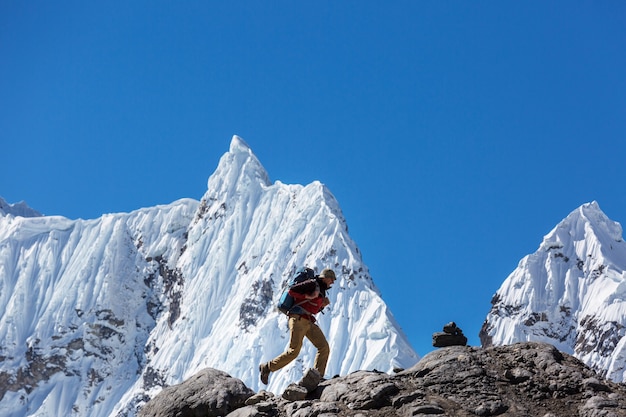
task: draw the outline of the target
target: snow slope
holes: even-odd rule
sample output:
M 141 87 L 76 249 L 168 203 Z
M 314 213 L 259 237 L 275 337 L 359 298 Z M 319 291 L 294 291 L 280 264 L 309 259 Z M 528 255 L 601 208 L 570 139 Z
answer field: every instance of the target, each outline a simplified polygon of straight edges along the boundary
M 278 392 L 312 366 L 315 350 L 306 342 L 298 360 L 271 376 L 269 387 L 259 386 L 258 365 L 283 351 L 289 337 L 285 318 L 274 307 L 286 279 L 302 264 L 318 271 L 331 266 L 339 278 L 328 294 L 332 304 L 318 320 L 332 347 L 326 377 L 366 368 L 390 372 L 393 368 L 411 366 L 419 359 L 375 287 L 355 243 L 350 238 L 339 205 L 328 189 L 318 181 L 305 186 L 270 182 L 268 175 L 245 141 L 235 136 L 208 182 L 208 189 L 200 202 L 189 199 L 127 213 L 108 214 L 94 220 L 71 220 L 57 216 L 39 216 L 34 210 L 0 201 L 0 378 L 0 413 L 4 416 L 133 416 L 141 405 L 167 385 L 176 384 L 205 367 L 219 368 L 242 380 L 251 388 Z
M 551 343 L 561 350 L 574 355 L 609 378 L 618 381 L 624 381 L 626 369 L 626 261 L 626 244 L 623 239 L 621 226 L 607 217 L 595 201 L 582 205 L 561 222 L 546 236 L 536 252 L 523 258 L 517 267 L 504 282 L 492 300 L 492 308 L 485 321 L 480 336 L 484 346 L 509 344 L 520 341 L 541 341 Z

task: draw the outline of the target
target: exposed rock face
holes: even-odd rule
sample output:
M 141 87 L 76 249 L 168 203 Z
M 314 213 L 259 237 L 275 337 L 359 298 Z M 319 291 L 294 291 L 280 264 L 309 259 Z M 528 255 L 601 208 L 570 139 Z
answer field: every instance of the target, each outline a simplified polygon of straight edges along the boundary
M 186 396 L 193 396 L 196 407 L 206 407 L 197 401 L 213 404 L 221 403 L 222 410 L 232 410 L 228 417 L 371 416 L 499 416 L 550 417 L 578 416 L 585 417 L 611 417 L 626 416 L 626 386 L 602 378 L 580 361 L 548 344 L 527 342 L 513 345 L 485 348 L 458 346 L 446 347 L 430 353 L 412 368 L 394 375 L 370 371 L 359 371 L 346 376 L 324 381 L 302 401 L 291 401 L 263 391 L 254 396 L 241 388 L 238 380 L 223 378 L 213 381 L 224 385 L 218 388 L 205 383 L 201 391 L 193 390 L 186 395 L 185 384 L 165 390 L 145 406 L 139 416 L 179 416 L 218 415 L 209 413 L 198 414 L 191 410 Z M 159 409 L 168 406 L 167 413 L 156 414 Z M 244 407 L 242 397 L 250 398 Z M 236 396 L 232 389 L 240 390 Z M 225 401 L 232 401 L 227 407 Z
M 181 384 L 164 389 L 160 394 L 144 406 L 139 413 L 139 417 L 148 417 L 193 416 L 214 417 L 223 416 L 234 410 L 243 406 L 246 400 L 255 393 L 245 386 L 240 380 L 233 378 L 221 371 L 209 368 L 201 371 Z

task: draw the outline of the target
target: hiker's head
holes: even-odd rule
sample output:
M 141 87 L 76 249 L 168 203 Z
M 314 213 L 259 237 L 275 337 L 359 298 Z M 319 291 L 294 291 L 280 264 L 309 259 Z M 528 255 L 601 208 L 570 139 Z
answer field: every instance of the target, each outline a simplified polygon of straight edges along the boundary
M 326 268 L 321 272 L 319 276 L 326 284 L 329 288 L 330 288 L 333 283 L 334 283 L 336 279 L 336 275 L 332 269 Z

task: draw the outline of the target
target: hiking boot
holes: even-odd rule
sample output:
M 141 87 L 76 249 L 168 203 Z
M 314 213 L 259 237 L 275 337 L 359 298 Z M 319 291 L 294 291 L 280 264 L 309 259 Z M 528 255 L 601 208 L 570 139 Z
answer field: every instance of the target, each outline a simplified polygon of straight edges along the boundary
M 260 374 L 260 378 L 262 383 L 266 385 L 268 384 L 268 380 L 270 372 L 269 365 L 268 363 L 263 363 L 259 366 Z

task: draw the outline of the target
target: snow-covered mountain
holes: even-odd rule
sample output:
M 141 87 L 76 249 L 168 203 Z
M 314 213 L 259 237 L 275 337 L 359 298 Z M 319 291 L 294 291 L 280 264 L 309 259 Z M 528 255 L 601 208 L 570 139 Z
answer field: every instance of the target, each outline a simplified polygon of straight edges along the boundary
M 23 201 L 15 204 L 11 204 L 7 203 L 4 199 L 0 197 L 0 215 L 5 215 L 10 214 L 14 216 L 29 217 L 37 217 L 42 214 L 31 208 Z
M 0 416 L 130 416 L 165 385 L 177 384 L 207 366 L 226 371 L 253 389 L 259 390 L 258 365 L 282 352 L 288 340 L 287 320 L 274 308 L 285 282 L 298 266 L 306 265 L 318 271 L 331 266 L 339 277 L 328 294 L 332 304 L 318 320 L 332 347 L 326 377 L 362 369 L 390 371 L 395 367 L 410 367 L 419 359 L 375 287 L 357 247 L 348 235 L 346 222 L 335 198 L 325 186 L 317 181 L 306 186 L 271 183 L 267 173 L 245 142 L 236 135 L 208 182 L 208 190 L 199 202 L 190 198 L 129 213 L 108 214 L 93 220 L 72 220 L 58 216 L 43 216 L 23 204 L 10 205 L 0 200 Z M 306 341 L 299 358 L 286 368 L 271 375 L 268 390 L 278 392 L 312 366 L 315 349 Z
M 523 258 L 516 269 L 506 279 L 492 300 L 492 308 L 483 325 L 480 336 L 483 346 L 502 345 L 522 341 L 541 341 L 551 343 L 561 350 L 575 356 L 608 378 L 620 382 L 626 380 L 626 291 L 626 244 L 623 239 L 621 226 L 607 217 L 595 201 L 583 205 L 571 213 L 546 236 L 536 252 Z

